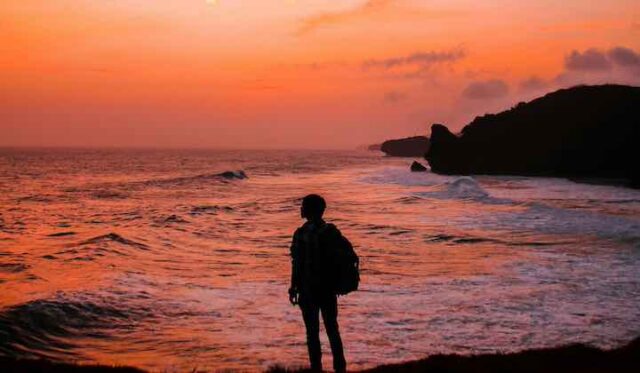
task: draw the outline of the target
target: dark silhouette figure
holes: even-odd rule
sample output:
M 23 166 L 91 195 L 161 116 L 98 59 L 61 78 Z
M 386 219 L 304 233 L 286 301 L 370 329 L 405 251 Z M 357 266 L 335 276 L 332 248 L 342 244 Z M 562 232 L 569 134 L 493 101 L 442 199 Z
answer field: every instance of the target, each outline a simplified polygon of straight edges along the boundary
M 307 220 L 294 234 L 291 247 L 292 268 L 291 285 L 289 292 L 289 299 L 292 304 L 300 306 L 306 329 L 306 336 L 311 370 L 318 372 L 322 371 L 322 356 L 319 335 L 319 314 L 321 313 L 332 350 L 334 370 L 338 372 L 346 372 L 346 362 L 337 319 L 338 315 L 337 297 L 332 282 L 334 273 L 330 250 L 333 244 L 341 238 L 341 232 L 332 224 L 327 224 L 322 218 L 327 203 L 321 196 L 313 194 L 303 198 L 301 209 L 301 216 Z

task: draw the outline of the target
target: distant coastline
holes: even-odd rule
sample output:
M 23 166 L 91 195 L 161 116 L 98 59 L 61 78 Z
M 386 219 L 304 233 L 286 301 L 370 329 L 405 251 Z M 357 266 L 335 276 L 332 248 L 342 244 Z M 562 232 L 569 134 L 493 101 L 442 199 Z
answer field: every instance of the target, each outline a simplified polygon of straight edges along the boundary
M 428 161 L 431 171 L 438 174 L 455 175 L 511 175 L 537 177 L 557 177 L 588 184 L 613 185 L 640 188 L 640 176 L 635 161 L 639 156 L 636 144 L 640 139 L 640 87 L 617 85 L 600 85 L 596 86 L 578 86 L 549 93 L 527 103 L 522 102 L 507 111 L 477 117 L 458 133 L 452 133 L 445 125 L 433 123 L 429 137 L 419 136 L 389 140 L 382 143 L 379 149 L 388 156 L 422 158 Z

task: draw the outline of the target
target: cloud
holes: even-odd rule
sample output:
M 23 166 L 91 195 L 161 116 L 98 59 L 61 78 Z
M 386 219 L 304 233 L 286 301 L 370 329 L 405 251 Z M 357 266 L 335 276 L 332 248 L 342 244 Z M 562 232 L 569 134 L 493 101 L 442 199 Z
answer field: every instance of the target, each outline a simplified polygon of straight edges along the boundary
M 403 0 L 368 0 L 355 8 L 339 11 L 321 13 L 303 19 L 297 31 L 297 35 L 300 36 L 310 33 L 327 26 L 339 24 L 375 17 L 381 22 L 387 23 L 393 20 L 398 20 L 405 22 L 410 18 L 422 20 L 426 19 L 437 19 L 453 17 L 458 17 L 462 15 L 467 15 L 471 12 L 465 9 L 453 9 L 435 8 L 427 9 L 423 6 L 411 5 L 411 1 Z
M 615 47 L 608 52 L 608 56 L 612 62 L 619 66 L 625 67 L 634 66 L 640 66 L 640 53 L 635 52 L 631 49 L 623 47 Z
M 328 12 L 306 18 L 298 31 L 298 34 L 305 34 L 316 30 L 316 29 L 327 25 L 341 23 L 352 19 L 377 13 L 387 8 L 398 0 L 367 0 L 365 3 L 356 8 L 348 10 L 336 12 Z
M 406 99 L 407 95 L 404 93 L 396 91 L 389 91 L 384 94 L 384 101 L 391 104 L 395 104 Z
M 617 46 L 608 50 L 604 50 L 593 48 L 588 49 L 583 52 L 573 50 L 565 59 L 565 70 L 558 75 L 554 80 L 555 84 L 565 87 L 580 84 L 601 84 L 610 83 L 635 85 L 640 84 L 640 53 L 624 46 Z
M 465 51 L 461 50 L 453 50 L 451 51 L 439 52 L 435 51 L 423 52 L 417 52 L 410 55 L 399 57 L 395 57 L 383 59 L 372 59 L 368 60 L 363 63 L 363 68 L 379 68 L 388 69 L 410 65 L 414 65 L 422 67 L 427 67 L 433 64 L 455 62 L 464 58 L 466 55 Z
M 538 91 L 546 89 L 549 87 L 549 82 L 542 79 L 537 76 L 532 76 L 524 80 L 519 83 L 519 90 L 524 92 L 529 91 Z
M 382 73 L 386 78 L 403 79 L 422 79 L 431 68 L 437 65 L 449 65 L 466 58 L 466 52 L 461 49 L 446 51 L 422 51 L 403 56 L 378 59 L 369 59 L 362 62 L 361 67 L 364 71 L 372 71 Z
M 476 81 L 469 84 L 462 92 L 463 97 L 470 99 L 479 100 L 492 99 L 506 96 L 509 92 L 509 87 L 503 80 L 493 79 L 492 80 Z
M 603 71 L 611 69 L 612 65 L 605 53 L 597 49 L 592 48 L 582 52 L 580 52 L 575 50 L 565 57 L 565 68 L 570 71 Z
M 426 77 L 426 72 L 436 65 L 444 65 L 448 66 L 461 60 L 466 58 L 466 51 L 460 48 L 442 51 L 420 51 L 405 55 L 377 59 L 373 58 L 353 62 L 341 61 L 303 63 L 292 64 L 282 63 L 273 66 L 273 68 L 286 69 L 306 69 L 319 71 L 324 70 L 335 71 L 339 69 L 343 72 L 351 74 L 356 73 L 356 70 L 360 70 L 366 73 L 376 74 L 378 78 L 399 79 L 421 79 Z
M 605 52 L 599 49 L 591 48 L 581 52 L 575 50 L 565 57 L 565 68 L 569 71 L 589 71 L 593 72 L 610 70 L 614 66 L 623 67 L 635 67 L 640 66 L 640 53 L 626 47 L 621 46 L 617 46 Z

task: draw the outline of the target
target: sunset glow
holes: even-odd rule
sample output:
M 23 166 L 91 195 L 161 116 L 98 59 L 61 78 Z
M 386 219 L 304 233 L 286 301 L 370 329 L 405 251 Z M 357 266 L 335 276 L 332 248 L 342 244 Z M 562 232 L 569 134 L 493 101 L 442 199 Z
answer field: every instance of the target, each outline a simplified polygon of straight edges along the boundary
M 475 1 L 361 0 L 331 1 L 309 0 L 116 0 L 19 0 L 0 3 L 0 145 L 270 148 L 353 148 L 396 136 L 426 134 L 429 123 L 442 122 L 457 130 L 478 114 L 503 109 L 559 87 L 594 82 L 640 83 L 640 3 L 635 0 L 590 1 Z
M 500 372 L 636 372 L 640 366 L 640 117 L 640 0 L 1 0 L 0 5 L 0 372 L 336 372 Z

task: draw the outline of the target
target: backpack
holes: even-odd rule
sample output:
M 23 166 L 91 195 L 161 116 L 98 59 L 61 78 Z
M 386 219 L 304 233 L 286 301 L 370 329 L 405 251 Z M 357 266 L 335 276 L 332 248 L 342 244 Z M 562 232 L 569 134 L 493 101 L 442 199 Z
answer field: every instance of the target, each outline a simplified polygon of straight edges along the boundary
M 338 295 L 344 295 L 357 290 L 360 282 L 359 267 L 359 258 L 349 240 L 341 234 L 339 230 L 332 224 L 326 224 L 318 232 L 318 244 L 322 241 L 325 247 L 321 248 L 331 254 L 331 290 Z M 331 239 L 320 239 L 320 236 L 324 236 Z
M 359 271 L 359 258 L 349 240 L 340 233 L 335 249 L 336 251 L 336 277 L 334 290 L 337 295 L 345 295 L 351 292 L 358 290 L 360 280 Z

